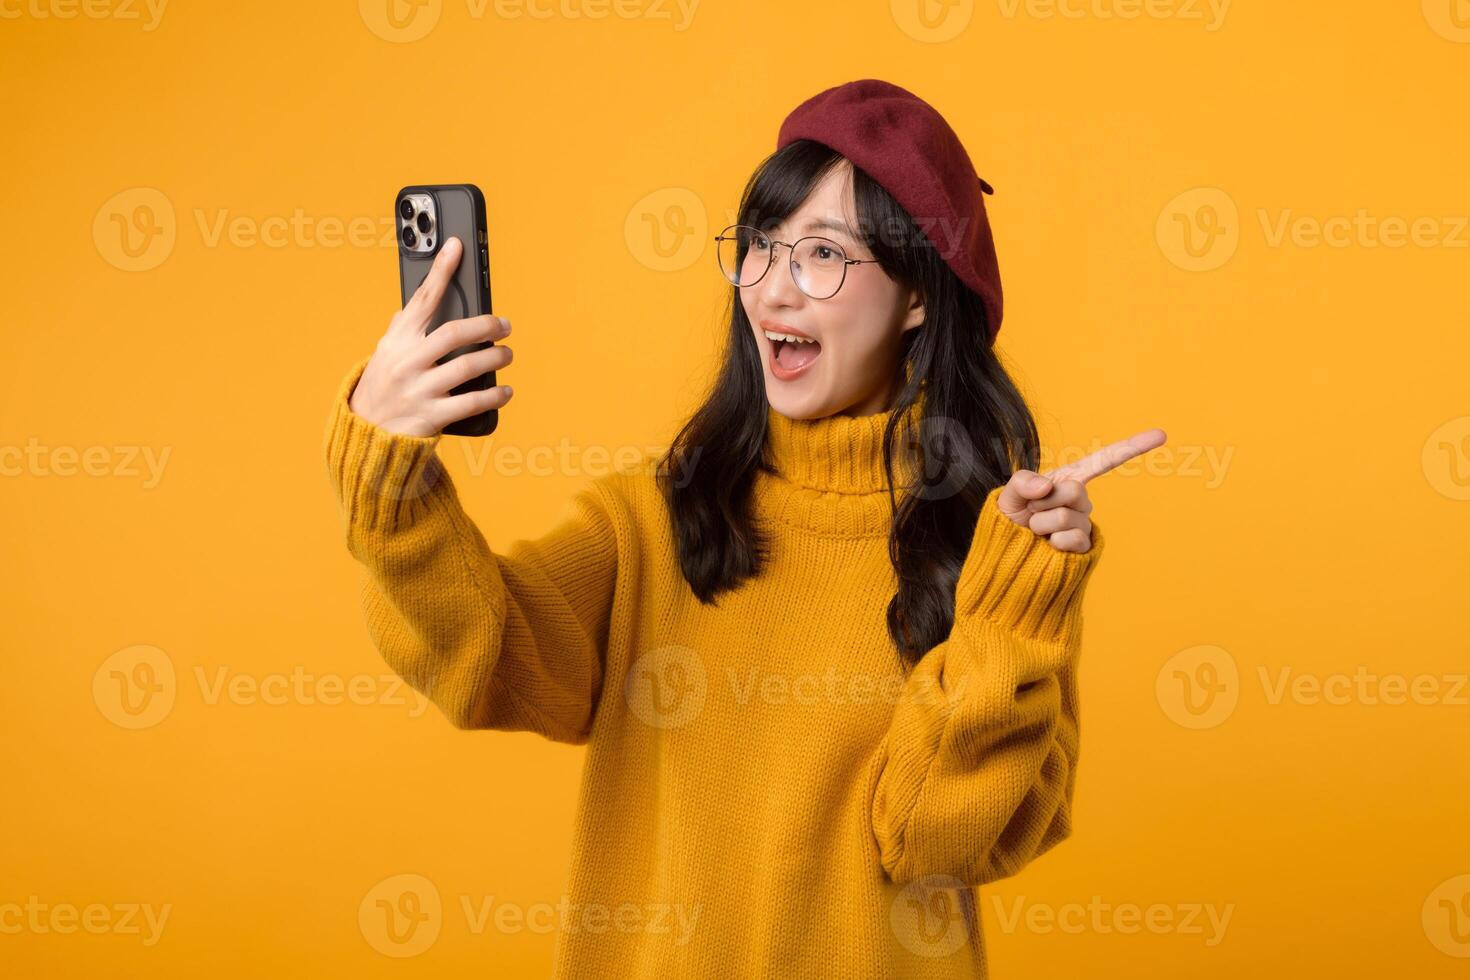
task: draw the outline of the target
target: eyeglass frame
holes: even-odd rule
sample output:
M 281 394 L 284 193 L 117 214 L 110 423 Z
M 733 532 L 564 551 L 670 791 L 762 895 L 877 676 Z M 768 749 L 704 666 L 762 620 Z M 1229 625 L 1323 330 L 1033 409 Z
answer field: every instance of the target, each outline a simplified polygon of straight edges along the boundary
M 794 243 L 788 243 L 775 239 L 753 226 L 736 223 L 728 226 L 712 239 L 717 243 L 716 257 L 718 262 L 719 256 L 718 243 L 727 239 L 733 240 L 736 236 L 729 236 L 724 234 L 734 228 L 747 227 L 768 240 L 772 246 L 766 269 L 749 284 L 740 284 L 731 281 L 720 263 L 723 278 L 737 289 L 749 288 L 757 284 L 769 273 L 775 262 L 776 250 L 774 246 L 785 245 L 789 250 L 788 261 L 793 281 L 804 295 L 819 301 L 832 298 L 837 294 L 845 283 L 846 273 L 849 266 L 859 264 L 878 263 L 878 259 L 850 259 L 840 243 L 824 236 L 814 235 L 803 236 Z M 822 297 L 813 296 L 802 286 L 794 265 L 794 255 L 796 247 L 808 239 L 816 239 L 831 243 L 843 257 L 842 275 L 837 286 L 832 293 Z

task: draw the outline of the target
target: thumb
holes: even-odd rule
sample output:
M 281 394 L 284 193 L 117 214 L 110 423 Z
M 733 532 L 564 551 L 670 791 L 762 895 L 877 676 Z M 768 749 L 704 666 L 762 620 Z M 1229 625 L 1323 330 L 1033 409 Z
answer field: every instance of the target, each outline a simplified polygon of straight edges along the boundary
M 1018 524 L 1029 524 L 1030 514 L 1027 505 L 1029 501 L 1040 499 L 1048 495 L 1054 488 L 1052 481 L 1034 471 L 1024 469 L 1016 471 L 1002 489 L 997 502 L 1000 511 Z

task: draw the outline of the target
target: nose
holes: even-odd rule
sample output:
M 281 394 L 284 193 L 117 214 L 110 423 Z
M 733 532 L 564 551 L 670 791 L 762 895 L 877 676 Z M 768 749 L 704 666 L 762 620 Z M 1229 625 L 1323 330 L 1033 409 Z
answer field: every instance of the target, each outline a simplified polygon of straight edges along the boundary
M 761 298 L 768 306 L 788 306 L 799 304 L 804 294 L 794 281 L 789 252 L 783 256 L 781 252 L 782 243 L 772 243 L 773 252 L 772 263 L 761 282 L 757 284 L 761 291 Z

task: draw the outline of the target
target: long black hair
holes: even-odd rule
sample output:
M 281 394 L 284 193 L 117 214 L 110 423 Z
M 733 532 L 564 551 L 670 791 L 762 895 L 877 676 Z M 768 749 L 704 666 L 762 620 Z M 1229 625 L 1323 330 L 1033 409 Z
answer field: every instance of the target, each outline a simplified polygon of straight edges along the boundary
M 887 608 L 888 630 L 903 657 L 913 662 L 949 635 L 953 623 L 956 581 L 966 558 L 985 495 L 1008 480 L 1015 467 L 1037 469 L 1040 443 L 1032 414 L 992 348 L 981 298 L 958 278 L 914 220 L 877 182 L 853 165 L 852 188 L 860 235 L 889 278 L 920 291 L 926 308 L 924 324 L 904 332 L 894 379 L 894 415 L 884 431 L 883 448 L 893 517 L 888 544 L 898 586 Z M 768 407 L 759 347 L 735 286 L 731 287 L 728 345 L 708 398 L 686 422 L 656 466 L 658 483 L 667 502 L 682 573 L 700 602 L 717 605 L 717 595 L 758 574 L 769 547 L 751 520 L 749 503 L 757 471 L 770 469 L 764 457 Z M 737 223 L 766 229 L 794 213 L 823 178 L 846 159 L 823 144 L 800 139 L 773 153 L 753 173 L 741 195 Z M 894 492 L 895 442 L 919 476 Z M 899 426 L 918 435 L 916 441 L 895 439 Z M 923 409 L 916 426 L 910 416 L 917 403 Z

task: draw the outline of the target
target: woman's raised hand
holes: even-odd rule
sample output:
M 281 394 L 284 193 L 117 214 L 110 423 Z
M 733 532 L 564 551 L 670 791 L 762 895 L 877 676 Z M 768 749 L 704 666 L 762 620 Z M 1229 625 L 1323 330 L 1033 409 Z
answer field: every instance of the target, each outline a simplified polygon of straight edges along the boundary
M 1166 433 L 1155 427 L 1105 447 L 1075 462 L 1058 467 L 1043 474 L 1028 470 L 1017 470 L 1002 490 L 997 501 L 999 510 L 1013 521 L 1045 537 L 1054 548 L 1061 551 L 1084 553 L 1091 549 L 1092 525 L 1089 515 L 1093 508 L 1085 487 L 1088 481 L 1109 471 L 1130 459 L 1165 444 Z
M 393 316 L 349 399 L 349 408 L 355 414 L 389 432 L 419 437 L 437 434 L 449 423 L 507 404 L 512 389 L 504 384 L 452 396 L 447 393 L 459 384 L 510 364 L 513 355 L 510 347 L 498 344 L 461 355 L 441 365 L 436 363 L 448 353 L 469 344 L 503 339 L 510 333 L 510 321 L 490 314 L 445 322 L 428 335 L 424 332 L 440 302 L 464 249 L 458 237 L 445 240 L 426 278 L 404 307 Z

